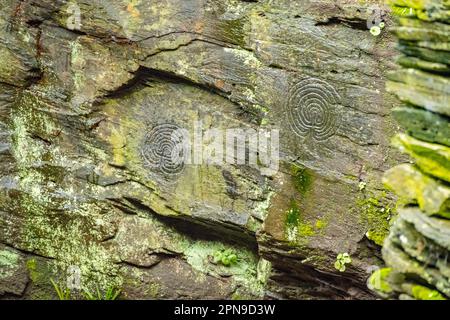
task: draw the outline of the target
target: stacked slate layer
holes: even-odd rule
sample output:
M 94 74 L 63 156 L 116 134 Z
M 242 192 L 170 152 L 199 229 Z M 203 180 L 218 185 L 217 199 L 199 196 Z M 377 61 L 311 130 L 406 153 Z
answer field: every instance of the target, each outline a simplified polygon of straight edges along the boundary
M 393 109 L 394 116 L 405 132 L 393 137 L 393 144 L 412 158 L 411 163 L 405 163 L 391 169 L 385 173 L 383 181 L 387 188 L 395 192 L 399 198 L 399 206 L 398 215 L 383 246 L 383 257 L 388 267 L 375 272 L 368 281 L 368 286 L 382 297 L 396 299 L 441 300 L 450 298 L 450 121 L 450 0 L 389 0 L 393 12 L 398 18 L 398 25 L 393 29 L 398 39 L 398 47 L 401 54 L 398 60 L 399 68 L 391 73 L 386 86 L 388 91 L 397 95 L 402 104 Z

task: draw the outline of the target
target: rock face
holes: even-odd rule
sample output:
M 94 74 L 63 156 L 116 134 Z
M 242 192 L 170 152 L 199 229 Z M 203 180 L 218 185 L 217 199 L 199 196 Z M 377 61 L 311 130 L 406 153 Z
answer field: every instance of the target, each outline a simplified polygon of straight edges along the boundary
M 384 74 L 393 68 L 393 42 L 389 35 L 390 21 L 378 1 L 312 1 L 120 0 L 3 0 L 0 12 L 0 283 L 0 298 L 57 298 L 52 282 L 60 289 L 70 287 L 73 300 L 89 296 L 89 292 L 121 291 L 121 298 L 137 299 L 172 298 L 307 298 L 362 299 L 375 297 L 365 284 L 372 269 L 382 264 L 378 247 L 387 235 L 393 210 L 393 197 L 383 191 L 379 176 L 401 158 L 390 150 L 389 139 L 397 130 L 388 112 L 397 99 L 384 90 Z M 225 155 L 215 152 L 211 131 L 221 133 L 236 129 L 272 134 L 270 151 L 279 150 L 279 162 L 265 161 L 260 151 L 256 167 L 239 162 L 233 149 Z M 429 83 L 427 71 L 408 71 L 392 84 L 402 89 L 401 100 L 416 100 L 407 94 L 412 82 L 420 80 L 416 95 L 440 97 L 426 108 L 435 111 L 445 110 L 447 79 L 437 76 Z M 440 29 L 426 33 L 425 46 L 414 46 L 414 38 L 404 42 L 404 50 L 419 53 L 405 62 L 447 73 L 446 52 L 430 46 L 443 37 Z M 434 142 L 445 142 L 447 137 L 413 126 L 428 141 L 402 140 L 412 152 L 421 155 L 425 142 L 435 156 L 422 167 L 433 167 L 448 159 L 447 147 L 435 147 Z M 173 153 L 182 152 L 173 145 L 180 130 L 204 138 L 194 145 L 191 162 L 173 162 Z M 443 184 L 438 191 L 430 190 L 439 200 L 439 205 L 426 205 L 433 211 L 445 212 L 447 188 Z M 380 35 L 374 37 L 368 30 L 375 19 L 387 25 Z M 255 155 L 249 141 L 232 142 L 240 151 Z M 446 127 L 445 117 L 416 115 Z M 409 191 L 410 199 L 419 199 L 421 190 L 429 190 L 425 181 L 420 190 Z M 408 27 L 420 34 L 421 26 L 405 26 L 405 33 L 412 37 Z M 217 162 L 204 161 L 205 155 L 215 155 Z M 420 180 L 421 173 L 405 172 Z M 418 21 L 431 28 L 436 24 Z
M 383 257 L 388 267 L 374 272 L 369 281 L 369 286 L 384 297 L 407 299 L 432 300 L 441 300 L 450 298 L 450 278 L 448 258 L 450 249 L 449 190 L 450 174 L 449 122 L 450 108 L 449 46 L 450 32 L 450 2 L 442 0 L 414 1 L 392 0 L 393 11 L 400 15 L 399 24 L 395 29 L 400 45 L 400 51 L 404 54 L 398 61 L 402 68 L 389 75 L 388 90 L 396 94 L 406 104 L 393 109 L 394 116 L 403 127 L 408 134 L 398 134 L 393 141 L 398 148 L 412 157 L 415 164 L 403 164 L 389 170 L 384 177 L 385 185 L 398 195 L 403 205 L 386 241 L 383 246 Z

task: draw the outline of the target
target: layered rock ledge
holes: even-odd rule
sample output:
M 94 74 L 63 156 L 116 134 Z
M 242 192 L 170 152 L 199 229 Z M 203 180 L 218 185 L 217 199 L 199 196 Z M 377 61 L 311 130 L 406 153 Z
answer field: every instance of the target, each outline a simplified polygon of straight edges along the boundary
M 396 107 L 392 112 L 407 133 L 397 135 L 393 140 L 395 146 L 412 157 L 412 164 L 402 164 L 388 171 L 384 177 L 385 185 L 399 196 L 402 207 L 383 246 L 383 257 L 388 267 L 377 271 L 369 279 L 369 286 L 385 298 L 416 299 L 421 300 L 447 300 L 450 296 L 450 278 L 448 257 L 450 248 L 449 182 L 450 178 L 449 118 L 450 114 L 450 79 L 449 75 L 450 3 L 444 0 L 405 1 L 401 0 L 392 0 L 393 11 L 399 15 L 398 24 L 394 31 L 399 40 L 399 48 L 402 54 L 398 61 L 401 68 L 389 75 L 387 90 L 398 95 L 405 105 Z

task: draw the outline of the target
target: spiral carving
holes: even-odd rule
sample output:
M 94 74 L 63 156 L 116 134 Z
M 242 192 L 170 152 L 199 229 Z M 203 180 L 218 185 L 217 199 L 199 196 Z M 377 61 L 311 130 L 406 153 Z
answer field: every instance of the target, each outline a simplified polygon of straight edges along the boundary
M 162 124 L 155 127 L 145 136 L 143 145 L 141 149 L 141 153 L 145 163 L 145 165 L 166 175 L 176 175 L 181 173 L 185 167 L 184 155 L 185 151 L 183 144 L 185 141 L 185 137 L 182 133 L 181 128 L 173 124 Z
M 339 123 L 335 107 L 340 101 L 340 96 L 332 86 L 326 82 L 322 80 L 314 78 L 308 78 L 296 84 L 290 91 L 286 111 L 289 122 L 295 134 L 303 138 L 311 138 L 317 141 L 325 141 L 334 135 L 339 127 Z

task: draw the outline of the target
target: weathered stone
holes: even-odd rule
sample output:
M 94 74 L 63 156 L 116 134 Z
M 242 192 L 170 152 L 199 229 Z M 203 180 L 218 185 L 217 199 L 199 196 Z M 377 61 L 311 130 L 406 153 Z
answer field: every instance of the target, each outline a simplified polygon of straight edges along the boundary
M 421 109 L 409 107 L 397 107 L 392 110 L 392 114 L 399 123 L 408 133 L 410 135 L 418 139 L 429 142 L 441 144 L 448 146 L 450 146 L 450 123 L 449 119 L 438 114 L 429 112 Z
M 403 220 L 408 222 L 414 225 L 415 229 L 421 234 L 432 240 L 441 246 L 448 250 L 450 247 L 450 221 L 446 219 L 441 219 L 427 216 L 422 214 L 420 210 L 414 209 L 404 209 L 401 215 Z
M 417 277 L 428 283 L 429 285 L 434 286 L 448 297 L 450 294 L 450 287 L 448 282 L 448 278 L 444 278 L 439 272 L 433 268 L 427 268 L 416 261 L 412 259 L 405 253 L 389 241 L 387 241 L 383 247 L 383 256 L 387 264 L 391 266 L 395 266 L 396 270 L 404 274 L 409 274 Z
M 0 248 L 0 296 L 5 294 L 10 295 L 14 295 L 18 297 L 22 296 L 26 288 L 28 281 L 28 276 L 23 256 L 20 252 L 2 245 Z
M 394 32 L 399 39 L 410 41 L 422 41 L 437 42 L 444 43 L 449 41 L 450 33 L 450 26 L 446 24 L 433 22 L 435 23 L 421 21 L 421 20 L 405 18 L 398 19 L 400 27 L 394 27 Z
M 419 297 L 418 292 L 411 294 L 411 286 L 416 286 L 414 277 L 421 278 L 430 285 L 435 287 L 447 296 L 450 294 L 449 285 L 450 268 L 447 260 L 448 250 L 448 233 L 449 229 L 448 220 L 425 217 L 418 208 L 400 209 L 400 214 L 393 227 L 390 235 L 383 248 L 383 257 L 388 265 L 394 268 L 395 272 L 399 272 L 404 275 L 401 281 L 390 279 L 386 279 L 395 291 L 408 293 L 416 299 L 422 299 L 425 297 Z M 441 298 L 436 290 L 437 293 L 428 298 Z M 413 282 L 413 284 L 408 284 L 408 280 Z M 415 292 L 419 289 L 415 287 Z
M 450 52 L 439 50 L 430 49 L 425 47 L 425 48 L 416 45 L 418 44 L 414 42 L 401 41 L 398 46 L 399 50 L 404 54 L 410 56 L 414 56 L 422 59 L 428 61 L 440 63 L 449 65 L 447 64 L 450 59 Z
M 397 59 L 397 63 L 407 68 L 414 68 L 432 72 L 441 73 L 450 73 L 450 68 L 447 64 L 435 62 L 426 61 L 415 57 L 403 56 L 402 56 Z
M 405 134 L 397 134 L 393 140 L 393 144 L 403 152 L 407 153 L 415 159 L 416 163 L 422 171 L 445 181 L 450 182 L 450 148 L 445 146 L 424 142 L 413 138 Z
M 383 258 L 389 268 L 374 273 L 367 285 L 384 298 L 427 300 L 446 300 L 450 295 L 450 266 L 448 260 L 450 245 L 450 220 L 448 204 L 450 173 L 449 125 L 448 116 L 450 85 L 447 71 L 450 46 L 448 42 L 450 15 L 450 4 L 445 0 L 414 1 L 404 0 L 392 0 L 394 13 L 408 17 L 399 19 L 400 26 L 395 28 L 400 42 L 400 49 L 405 55 L 397 61 L 404 67 L 392 73 L 386 89 L 408 103 L 406 107 L 395 108 L 393 112 L 395 117 L 411 136 L 399 133 L 393 140 L 394 145 L 414 158 L 417 167 L 410 164 L 402 164 L 386 172 L 383 180 L 386 186 L 399 195 L 399 213 L 383 246 Z
M 449 98 L 449 81 L 445 78 L 412 69 L 404 69 L 391 74 L 390 75 L 391 79 L 395 79 L 397 81 L 388 81 L 386 84 L 386 88 L 389 92 L 396 93 L 401 100 L 410 104 L 421 107 L 433 112 L 440 113 L 447 116 L 450 116 Z
M 445 94 L 450 95 L 450 81 L 448 78 L 441 76 L 432 74 L 418 70 L 410 68 L 407 69 L 403 68 L 402 69 L 391 72 L 387 75 L 391 81 L 401 82 L 411 86 L 415 88 L 419 87 L 425 89 L 436 92 L 436 95 L 441 94 Z
M 76 20 L 73 1 L 8 1 L 0 21 L 13 20 L 14 28 L 0 36 L 0 50 L 8 60 L 0 62 L 0 88 L 0 242 L 28 253 L 30 288 L 24 293 L 27 298 L 55 298 L 50 279 L 64 285 L 69 268 L 79 267 L 85 290 L 123 288 L 122 298 L 261 298 L 266 297 L 364 299 L 374 297 L 365 285 L 371 267 L 381 264 L 374 242 L 380 244 L 388 232 L 393 198 L 380 192 L 380 174 L 397 155 L 389 146 L 388 137 L 396 131 L 388 112 L 395 99 L 383 90 L 384 72 L 392 68 L 393 44 L 388 32 L 377 38 L 366 29 L 370 4 L 334 2 L 180 0 L 156 1 L 76 1 L 81 15 L 80 25 L 68 25 Z M 203 133 L 210 129 L 280 130 L 280 168 L 273 176 L 255 166 L 232 163 L 171 166 L 158 147 L 154 134 L 172 132 L 177 128 L 191 129 L 201 119 Z M 234 249 L 238 264 L 227 266 L 213 261 L 214 253 Z M 333 267 L 339 253 L 349 253 L 352 261 L 342 273 Z M 194 151 L 195 156 L 204 155 L 204 149 Z M 212 140 L 205 139 L 204 147 L 212 146 Z M 237 146 L 244 150 L 245 142 Z
M 0 83 L 6 83 L 17 87 L 26 85 L 33 81 L 40 76 L 40 72 L 37 59 L 38 52 L 38 46 L 36 46 L 38 35 L 37 30 L 28 28 L 17 21 L 20 9 L 20 5 L 19 1 L 13 0 L 5 0 L 2 4 L 2 9 L 0 15 Z
M 191 269 L 189 265 L 181 260 L 175 259 L 167 259 L 150 269 L 144 269 L 138 270 L 130 268 L 124 268 L 123 273 L 130 279 L 124 284 L 123 291 L 124 298 L 129 299 L 208 299 L 222 299 L 226 298 L 231 299 L 233 296 L 233 287 L 229 279 L 218 279 L 213 277 Z M 237 293 L 235 297 L 239 297 Z
M 412 165 L 408 164 L 402 164 L 387 171 L 383 177 L 383 184 L 399 196 L 402 202 L 407 203 L 418 203 L 421 209 L 428 215 L 440 215 L 444 217 L 450 218 L 450 204 L 449 200 L 450 196 L 450 189 L 445 185 L 422 173 Z
M 393 12 L 400 16 L 405 16 L 416 17 L 419 19 L 426 21 L 441 21 L 446 23 L 450 23 L 450 12 L 448 2 L 447 0 L 388 0 L 387 3 L 391 5 Z
M 160 262 L 165 255 L 177 255 L 182 254 L 183 249 L 182 243 L 184 239 L 179 236 L 175 231 L 169 232 L 165 230 L 163 224 L 157 227 L 158 223 L 149 219 L 145 219 L 134 216 L 130 216 L 123 219 L 119 226 L 114 240 L 117 245 L 117 250 L 122 261 L 128 264 L 140 267 L 151 267 Z
M 127 50 L 119 46 L 104 44 L 94 38 L 86 36 L 76 36 L 71 32 L 43 24 L 40 37 L 41 47 L 46 52 L 42 54 L 41 63 L 43 67 L 47 68 L 48 72 L 44 74 L 42 80 L 47 83 L 42 89 L 48 96 L 55 95 L 53 87 L 57 87 L 59 95 L 69 102 L 73 108 L 80 108 L 83 104 L 91 103 L 113 91 L 118 89 L 135 77 L 134 72 L 140 67 Z

